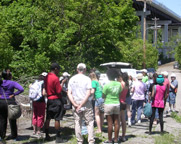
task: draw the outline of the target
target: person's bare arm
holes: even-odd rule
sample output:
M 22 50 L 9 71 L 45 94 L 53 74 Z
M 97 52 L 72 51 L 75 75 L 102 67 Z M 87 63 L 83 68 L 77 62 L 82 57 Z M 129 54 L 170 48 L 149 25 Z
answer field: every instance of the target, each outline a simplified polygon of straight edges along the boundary
M 79 106 L 74 100 L 72 94 L 72 92 L 69 88 L 68 91 L 68 97 L 74 107 L 77 108 Z
M 43 88 L 42 93 L 43 96 L 47 96 L 47 94 L 45 88 Z
M 95 89 L 93 87 L 91 90 L 91 94 L 94 94 L 95 93 Z
M 153 86 L 152 91 L 152 97 L 156 96 L 155 95 L 154 87 L 156 86 Z

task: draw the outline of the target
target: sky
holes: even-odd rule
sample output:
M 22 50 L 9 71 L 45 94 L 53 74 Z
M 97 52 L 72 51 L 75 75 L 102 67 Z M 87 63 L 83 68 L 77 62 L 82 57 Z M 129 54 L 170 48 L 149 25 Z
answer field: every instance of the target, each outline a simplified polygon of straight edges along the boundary
M 177 14 L 181 17 L 181 0 L 155 0 L 158 2 L 164 5 Z

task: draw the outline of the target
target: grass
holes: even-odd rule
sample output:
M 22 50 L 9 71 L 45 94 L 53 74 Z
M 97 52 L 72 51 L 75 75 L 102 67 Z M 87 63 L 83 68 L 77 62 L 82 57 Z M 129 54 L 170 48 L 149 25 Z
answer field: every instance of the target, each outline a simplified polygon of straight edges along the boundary
M 172 112 L 171 115 L 171 117 L 177 121 L 179 123 L 181 123 L 181 116 L 176 113 L 177 112 Z
M 175 144 L 174 139 L 175 141 L 175 139 L 174 135 L 170 134 L 165 134 L 158 136 L 154 137 L 155 139 L 155 144 Z

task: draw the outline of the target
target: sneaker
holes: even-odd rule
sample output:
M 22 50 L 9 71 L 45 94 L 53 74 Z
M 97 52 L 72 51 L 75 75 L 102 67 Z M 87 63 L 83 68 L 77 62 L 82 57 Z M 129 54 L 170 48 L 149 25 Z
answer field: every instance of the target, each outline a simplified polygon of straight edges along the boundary
M 131 127 L 131 121 L 128 121 L 128 126 Z
M 138 120 L 138 124 L 142 123 L 141 122 L 141 120 Z

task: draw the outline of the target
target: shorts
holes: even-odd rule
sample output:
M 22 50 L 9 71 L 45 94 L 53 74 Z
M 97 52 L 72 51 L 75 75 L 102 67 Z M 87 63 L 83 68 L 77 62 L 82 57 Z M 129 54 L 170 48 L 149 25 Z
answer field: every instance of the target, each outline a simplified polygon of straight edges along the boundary
M 104 103 L 104 99 L 103 98 L 99 98 L 95 100 L 95 107 L 98 107 L 100 111 L 100 112 L 104 112 L 104 105 L 103 107 Z
M 175 104 L 176 94 L 173 92 L 169 92 L 169 95 L 167 99 L 167 102 L 169 102 L 169 104 Z
M 46 115 L 47 113 L 46 118 L 47 120 L 51 119 L 55 119 L 55 121 L 57 121 L 62 120 L 63 116 L 63 109 L 64 111 L 63 105 L 60 99 L 55 99 L 51 100 L 48 100 L 47 104 L 47 108 Z
M 120 104 L 120 110 L 126 110 L 126 102 L 125 104 L 121 103 Z
M 119 115 L 120 113 L 120 105 L 112 105 L 106 104 L 108 105 L 104 104 L 104 115 L 113 115 L 114 114 Z
M 104 99 L 103 98 L 99 98 L 95 100 L 95 107 L 99 107 L 104 103 Z
M 131 96 L 127 97 L 126 98 L 126 102 L 125 100 L 126 104 L 131 105 L 132 99 L 131 101 Z

